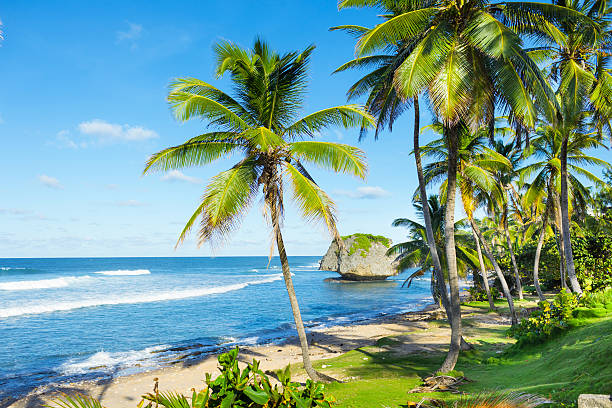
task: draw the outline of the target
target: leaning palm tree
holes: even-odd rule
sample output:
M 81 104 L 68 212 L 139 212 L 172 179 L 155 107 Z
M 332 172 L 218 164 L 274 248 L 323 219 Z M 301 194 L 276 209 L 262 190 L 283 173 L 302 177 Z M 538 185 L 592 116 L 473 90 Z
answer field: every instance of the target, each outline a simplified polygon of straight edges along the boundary
M 451 311 L 451 340 L 448 354 L 440 371 L 449 371 L 454 368 L 460 351 L 461 325 L 459 291 L 454 238 L 454 223 L 457 153 L 457 125 L 462 122 L 474 129 L 483 124 L 492 124 L 496 107 L 511 112 L 516 123 L 526 128 L 533 127 L 539 112 L 553 113 L 558 107 L 552 91 L 537 66 L 524 50 L 519 34 L 534 34 L 543 30 L 549 22 L 555 23 L 568 14 L 579 17 L 580 13 L 550 4 L 511 1 L 494 4 L 485 1 L 469 2 L 458 0 L 423 0 L 398 3 L 403 5 L 399 13 L 384 13 L 384 22 L 371 29 L 353 26 L 349 29 L 358 34 L 357 57 L 364 58 L 382 50 L 394 47 L 402 49 L 401 65 L 392 74 L 394 87 L 400 100 L 410 100 L 425 95 L 434 114 L 444 126 L 444 137 L 448 139 L 448 190 L 445 249 L 448 262 Z M 389 0 L 339 0 L 339 8 L 374 6 L 387 10 L 397 2 Z
M 516 290 L 519 296 L 519 300 L 523 300 L 523 293 L 522 284 L 519 273 L 509 227 L 509 222 L 511 207 L 514 207 L 515 213 L 520 212 L 519 197 L 517 192 L 513 184 L 518 177 L 517 169 L 522 160 L 522 150 L 518 149 L 515 143 L 505 143 L 499 139 L 494 141 L 493 146 L 496 152 L 507 158 L 510 165 L 506 168 L 495 172 L 495 178 L 503 193 L 499 197 L 496 203 L 499 210 L 500 210 L 501 224 L 506 241 L 507 249 L 510 255 L 511 263 L 514 271 Z
M 458 136 L 459 140 L 457 166 L 457 185 L 464 209 L 471 227 L 478 254 L 483 283 L 487 292 L 490 308 L 494 309 L 494 303 L 490 293 L 485 266 L 481 251 L 481 244 L 484 248 L 485 254 L 496 273 L 508 302 L 513 324 L 517 323 L 513 300 L 504 276 L 478 227 L 474 219 L 474 213 L 476 209 L 484 204 L 482 197 L 486 197 L 489 203 L 494 196 L 498 200 L 503 195 L 503 191 L 495 179 L 494 174 L 510 168 L 510 161 L 502 155 L 486 146 L 489 129 L 481 128 L 472 133 L 469 128 L 464 126 L 459 128 Z M 425 167 L 425 177 L 427 184 L 441 182 L 440 191 L 444 202 L 448 194 L 446 175 L 447 175 L 448 151 L 445 138 L 435 140 L 423 147 L 424 156 L 434 160 Z M 443 131 L 443 127 L 439 122 L 423 128 L 432 130 L 440 135 Z
M 408 229 L 410 240 L 393 245 L 386 254 L 396 256 L 396 268 L 401 271 L 411 268 L 418 268 L 404 282 L 409 288 L 413 279 L 431 272 L 431 288 L 432 296 L 437 304 L 443 299 L 436 283 L 437 278 L 433 270 L 432 256 L 429 248 L 425 226 L 416 221 L 405 218 L 398 218 L 393 221 L 392 226 L 397 227 L 404 227 Z M 471 239 L 463 228 L 465 224 L 464 220 L 458 220 L 455 224 L 457 263 L 459 275 L 464 279 L 469 271 L 477 270 L 479 260 L 475 250 L 471 247 L 472 243 Z M 444 243 L 444 219 L 445 207 L 440 202 L 437 195 L 431 195 L 428 200 L 428 209 L 434 232 L 435 244 L 441 254 L 442 267 L 446 270 L 446 260 L 443 249 Z M 424 211 L 420 204 L 415 203 L 414 206 L 418 214 L 422 217 Z
M 321 380 L 321 375 L 314 370 L 310 361 L 305 331 L 293 285 L 281 228 L 284 211 L 285 184 L 291 186 L 293 198 L 305 219 L 321 222 L 337 240 L 335 203 L 315 182 L 304 166 L 307 162 L 330 170 L 365 178 L 367 170 L 364 153 L 359 149 L 348 145 L 302 139 L 312 137 L 329 126 L 366 127 L 374 123 L 373 118 L 357 105 L 346 105 L 327 108 L 298 119 L 305 94 L 308 62 L 314 47 L 310 46 L 300 53 L 294 52 L 280 55 L 269 48 L 265 42 L 257 39 L 252 49 L 244 49 L 228 41 L 219 42 L 213 49 L 217 59 L 216 72 L 218 78 L 229 71 L 235 89 L 235 98 L 203 81 L 193 78 L 178 79 L 172 83 L 168 99 L 177 118 L 182 121 L 198 118 L 207 121 L 215 130 L 195 137 L 178 146 L 168 148 L 152 155 L 146 164 L 144 173 L 156 170 L 164 171 L 192 166 L 201 166 L 236 153 L 243 157 L 231 168 L 213 177 L 205 189 L 201 202 L 180 234 L 177 245 L 181 243 L 200 217 L 199 244 L 209 241 L 212 245 L 226 238 L 238 226 L 241 219 L 261 191 L 264 213 L 271 226 L 276 245 L 301 347 L 305 370 L 311 378 Z

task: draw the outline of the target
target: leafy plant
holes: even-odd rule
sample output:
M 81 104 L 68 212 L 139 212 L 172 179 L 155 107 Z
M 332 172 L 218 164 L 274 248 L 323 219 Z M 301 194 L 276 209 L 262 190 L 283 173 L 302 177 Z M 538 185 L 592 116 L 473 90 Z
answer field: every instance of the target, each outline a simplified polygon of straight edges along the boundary
M 487 301 L 488 299 L 486 292 L 483 288 L 474 286 L 469 288 L 468 291 L 470 294 L 470 300 L 479 301 Z M 495 300 L 500 298 L 501 294 L 497 288 L 493 286 L 490 289 L 491 297 Z
M 569 321 L 572 317 L 572 312 L 578 305 L 578 299 L 575 294 L 563 291 L 557 295 L 552 303 L 545 301 L 538 302 L 539 307 L 537 311 L 532 312 L 531 316 L 523 320 L 517 325 L 513 326 L 508 330 L 508 334 L 518 340 L 517 345 L 540 343 L 544 341 L 555 334 L 567 329 Z
M 210 373 L 206 374 L 206 388 L 198 392 L 194 390 L 190 400 L 183 395 L 176 393 L 149 393 L 144 395 L 140 408 L 151 408 L 158 405 L 168 408 L 291 408 L 330 408 L 333 401 L 324 396 L 324 384 L 307 379 L 305 387 L 291 381 L 290 366 L 276 372 L 280 384 L 272 385 L 270 379 L 259 367 L 259 362 L 255 359 L 242 370 L 238 367 L 238 347 L 226 353 L 222 354 L 218 357 L 221 374 L 213 381 Z

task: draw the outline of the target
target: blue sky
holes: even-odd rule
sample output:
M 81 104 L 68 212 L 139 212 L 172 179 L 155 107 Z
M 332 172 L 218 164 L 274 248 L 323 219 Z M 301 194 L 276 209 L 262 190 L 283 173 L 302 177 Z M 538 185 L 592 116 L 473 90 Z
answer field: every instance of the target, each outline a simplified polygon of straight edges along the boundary
M 257 203 L 230 242 L 213 251 L 207 246 L 198 249 L 193 238 L 174 251 L 175 239 L 197 203 L 207 179 L 233 163 L 227 160 L 207 167 L 141 177 L 144 162 L 149 154 L 198 134 L 206 126 L 203 122 L 178 123 L 172 116 L 165 101 L 168 83 L 175 77 L 194 76 L 229 91 L 228 80 L 214 80 L 211 46 L 222 38 L 249 47 L 258 34 L 280 52 L 302 49 L 313 42 L 317 46 L 310 68 L 310 87 L 304 113 L 346 102 L 345 92 L 358 76 L 358 72 L 331 76 L 331 72 L 354 55 L 354 41 L 344 33 L 327 31 L 329 27 L 341 24 L 373 25 L 376 21 L 375 10 L 338 11 L 334 0 L 292 1 L 245 0 L 232 2 L 210 1 L 131 1 L 81 2 L 13 1 L 0 4 L 0 18 L 5 38 L 0 44 L 0 135 L 3 153 L 0 162 L 0 257 L 158 256 L 268 255 L 270 236 Z M 411 150 L 412 112 L 407 112 L 390 133 L 383 133 L 377 142 L 370 138 L 358 144 L 368 155 L 370 170 L 367 182 L 314 170 L 318 182 L 336 200 L 339 210 L 339 229 L 342 234 L 365 232 L 386 235 L 398 242 L 406 233 L 389 225 L 395 217 L 414 216 L 410 198 L 417 185 Z M 319 226 L 305 224 L 289 204 L 285 222 L 286 246 L 290 255 L 322 255 L 330 239 Z M 357 144 L 357 132 L 337 129 L 323 133 L 324 140 Z M 421 123 L 426 124 L 429 115 L 424 112 Z

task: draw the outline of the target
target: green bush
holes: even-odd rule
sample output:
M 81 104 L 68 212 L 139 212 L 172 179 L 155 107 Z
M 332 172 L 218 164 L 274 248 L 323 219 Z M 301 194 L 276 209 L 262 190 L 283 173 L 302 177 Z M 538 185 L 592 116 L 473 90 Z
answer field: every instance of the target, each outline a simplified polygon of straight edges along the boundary
M 190 404 L 184 395 L 173 393 L 150 393 L 143 396 L 143 402 L 139 405 L 148 408 L 159 405 L 168 408 L 267 408 L 331 408 L 332 400 L 324 397 L 324 384 L 307 380 L 305 387 L 291 381 L 289 365 L 276 373 L 281 385 L 272 386 L 269 377 L 259 369 L 259 362 L 255 359 L 242 370 L 238 367 L 238 347 L 226 353 L 222 354 L 218 357 L 221 374 L 213 381 L 209 373 L 206 374 L 206 388 L 198 392 L 194 390 Z
M 483 288 L 474 286 L 467 289 L 470 294 L 470 300 L 477 301 L 488 301 L 488 298 L 486 292 Z M 493 300 L 500 298 L 501 294 L 497 288 L 493 286 L 494 287 L 490 287 L 490 292 Z
M 519 347 L 524 344 L 530 344 L 539 343 L 544 341 L 555 334 L 567 329 L 569 320 L 572 318 L 572 312 L 578 305 L 578 299 L 574 294 L 563 291 L 557 295 L 552 303 L 544 301 L 538 303 L 539 309 L 531 313 L 530 317 L 521 320 L 519 324 L 511 327 L 508 331 L 509 335 L 517 339 L 517 343 Z
M 612 236 L 602 232 L 594 234 L 590 233 L 572 239 L 572 245 L 576 274 L 583 290 L 588 291 L 596 291 L 607 287 L 612 286 Z
M 521 320 L 519 324 L 510 328 L 507 334 L 517 339 L 517 347 L 527 344 L 541 343 L 550 337 L 569 328 L 581 325 L 580 319 L 598 318 L 606 316 L 612 312 L 612 288 L 609 287 L 601 291 L 590 293 L 585 293 L 579 300 L 574 294 L 563 291 L 557 295 L 552 303 L 546 302 L 538 302 L 539 308 L 531 314 L 529 318 Z

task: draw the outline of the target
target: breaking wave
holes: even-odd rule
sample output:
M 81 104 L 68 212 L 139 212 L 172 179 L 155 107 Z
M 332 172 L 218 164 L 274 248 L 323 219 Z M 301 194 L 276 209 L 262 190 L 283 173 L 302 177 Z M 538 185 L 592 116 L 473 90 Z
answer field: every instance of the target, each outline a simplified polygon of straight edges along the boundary
M 175 290 L 167 292 L 147 293 L 139 294 L 128 298 L 124 297 L 92 299 L 73 301 L 65 301 L 55 302 L 38 305 L 15 307 L 0 309 L 0 318 L 12 317 L 33 314 L 40 314 L 61 311 L 66 311 L 83 308 L 111 305 L 133 304 L 175 300 L 218 294 L 239 290 L 251 285 L 269 283 L 280 280 L 283 274 L 275 274 L 263 279 L 255 280 L 223 286 L 215 287 Z

